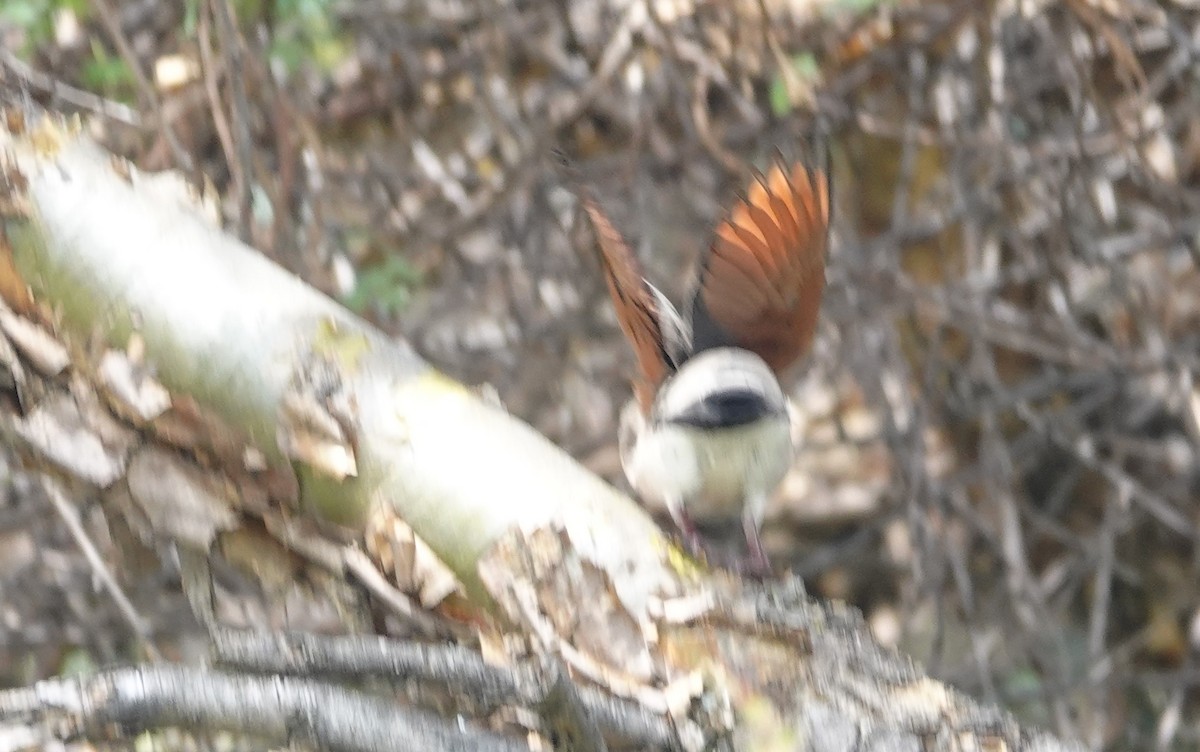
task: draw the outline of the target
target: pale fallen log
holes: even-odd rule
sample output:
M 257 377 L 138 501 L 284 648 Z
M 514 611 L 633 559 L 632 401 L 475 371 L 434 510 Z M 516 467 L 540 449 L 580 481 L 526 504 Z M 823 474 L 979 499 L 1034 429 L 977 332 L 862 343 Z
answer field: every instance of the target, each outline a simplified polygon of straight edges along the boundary
M 809 602 L 795 581 L 760 587 L 703 571 L 684 559 L 640 509 L 525 425 L 428 367 L 404 343 L 391 340 L 221 231 L 177 179 L 143 176 L 100 150 L 72 126 L 52 118 L 0 134 L 0 203 L 7 243 L 0 254 L 0 373 L 19 400 L 0 414 L 0 432 L 28 456 L 102 492 L 107 504 L 149 538 L 170 539 L 201 559 L 255 518 L 287 551 L 299 551 L 334 573 L 356 571 L 354 552 L 297 530 L 295 510 L 338 523 L 356 539 L 385 536 L 395 518 L 403 519 L 453 571 L 480 613 L 491 614 L 485 635 L 510 634 L 506 657 L 553 656 L 579 682 L 672 718 L 682 748 L 720 741 L 744 749 L 1072 749 L 926 678 L 906 659 L 874 644 L 856 611 Z M 445 623 L 429 623 L 398 595 L 396 607 L 434 633 Z M 436 603 L 447 590 L 436 586 L 423 599 Z M 215 611 L 197 603 L 207 620 Z

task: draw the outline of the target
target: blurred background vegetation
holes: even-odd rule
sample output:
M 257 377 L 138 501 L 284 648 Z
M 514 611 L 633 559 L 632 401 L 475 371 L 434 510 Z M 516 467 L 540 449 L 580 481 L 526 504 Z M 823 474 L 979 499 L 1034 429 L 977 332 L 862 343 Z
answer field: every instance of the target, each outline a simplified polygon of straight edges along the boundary
M 664 290 L 677 299 L 721 209 L 774 148 L 828 142 L 835 184 L 835 226 L 827 295 L 815 353 L 787 384 L 806 418 L 806 445 L 769 515 L 766 539 L 774 560 L 804 575 L 814 593 L 862 607 L 878 638 L 918 657 L 938 678 L 1097 749 L 1200 749 L 1199 387 L 1200 261 L 1200 4 L 1186 0 L 932 0 L 920 2 L 857 0 L 487 0 L 277 0 L 7 0 L 0 8 L 0 100 L 81 113 L 96 137 L 146 170 L 173 169 L 218 192 L 226 228 L 415 347 L 441 369 L 470 384 L 491 384 L 510 409 L 614 482 L 622 483 L 613 441 L 631 362 L 611 314 L 576 205 L 551 167 L 554 148 L 570 153 Z M 9 457 L 0 502 L 0 678 L 12 684 L 129 659 L 134 637 L 91 581 L 90 569 Z M 202 636 L 181 610 L 169 557 L 99 534 L 114 559 L 154 563 L 120 569 L 148 621 L 181 646 Z M 104 531 L 104 511 L 83 503 L 92 530 Z

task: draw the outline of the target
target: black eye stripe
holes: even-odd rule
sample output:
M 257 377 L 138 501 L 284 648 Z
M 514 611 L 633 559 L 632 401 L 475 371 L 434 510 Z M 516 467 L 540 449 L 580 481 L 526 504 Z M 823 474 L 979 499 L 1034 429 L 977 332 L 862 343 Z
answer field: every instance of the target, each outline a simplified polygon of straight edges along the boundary
M 730 389 L 707 395 L 677 414 L 663 417 L 664 422 L 704 429 L 730 428 L 750 424 L 773 413 L 772 407 L 762 394 L 756 391 L 744 389 Z

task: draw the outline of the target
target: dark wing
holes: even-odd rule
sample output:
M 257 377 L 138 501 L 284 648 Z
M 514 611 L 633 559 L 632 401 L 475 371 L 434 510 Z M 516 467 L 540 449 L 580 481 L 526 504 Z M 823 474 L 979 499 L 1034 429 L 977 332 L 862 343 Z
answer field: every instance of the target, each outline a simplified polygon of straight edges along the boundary
M 663 295 L 643 278 L 640 267 L 632 251 L 594 199 L 585 192 L 580 191 L 581 202 L 595 230 L 606 282 L 621 328 L 634 350 L 640 375 L 634 382 L 635 393 L 643 412 L 648 413 L 658 387 L 677 367 L 685 355 L 687 334 L 678 315 Z
M 733 345 L 756 353 L 778 374 L 806 354 L 812 343 L 825 280 L 825 261 L 829 224 L 829 179 L 822 169 L 808 169 L 799 163 L 789 166 L 777 157 L 764 177 L 759 173 L 745 196 L 733 206 L 727 219 L 717 227 L 712 247 L 702 261 L 697 290 L 692 305 L 692 341 L 694 351 Z

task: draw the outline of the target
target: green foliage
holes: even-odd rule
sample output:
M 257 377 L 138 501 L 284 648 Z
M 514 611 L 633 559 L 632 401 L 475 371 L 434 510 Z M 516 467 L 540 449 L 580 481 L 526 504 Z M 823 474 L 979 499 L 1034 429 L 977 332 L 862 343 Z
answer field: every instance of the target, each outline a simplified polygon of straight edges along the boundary
M 771 82 L 768 94 L 771 111 L 777 116 L 787 115 L 792 109 L 794 104 L 788 83 L 787 72 L 781 71 L 776 73 Z M 792 56 L 789 62 L 791 73 L 807 86 L 816 82 L 820 76 L 820 71 L 815 57 L 809 53 Z
M 423 281 L 421 273 L 402 257 L 395 255 L 390 255 L 381 263 L 361 270 L 355 288 L 343 301 L 349 308 L 357 313 L 363 313 L 369 307 L 375 307 L 390 315 L 401 311 L 410 301 L 413 291 L 419 287 Z
M 233 7 L 240 24 L 245 29 L 267 21 L 272 31 L 270 57 L 291 73 L 306 65 L 315 66 L 321 73 L 327 73 L 350 54 L 351 44 L 336 23 L 335 0 L 235 0 Z M 0 22 L 21 29 L 25 37 L 22 54 L 29 57 L 37 48 L 54 42 L 54 20 L 57 13 L 67 11 L 74 12 L 82 24 L 90 15 L 88 0 L 0 0 Z M 134 91 L 132 73 L 124 63 L 93 41 L 91 48 L 91 58 L 85 61 L 81 75 L 84 86 L 111 98 L 129 99 Z M 180 30 L 185 37 L 194 38 L 203 4 L 201 0 L 185 0 Z
M 92 656 L 85 650 L 75 646 L 63 655 L 58 670 L 59 677 L 82 677 L 94 674 L 97 670 L 97 666 Z
M 130 101 L 134 98 L 136 77 L 122 58 L 111 55 L 97 40 L 93 39 L 91 45 L 92 58 L 84 63 L 81 74 L 84 86 L 109 98 Z
M 244 30 L 268 19 L 272 32 L 269 54 L 272 59 L 282 64 L 287 71 L 294 72 L 305 64 L 314 64 L 320 72 L 328 72 L 350 53 L 350 44 L 336 24 L 334 0 L 234 0 L 233 9 Z M 198 23 L 202 0 L 186 0 L 182 25 L 184 34 L 194 38 Z
M 271 56 L 280 61 L 290 71 L 294 71 L 303 63 L 310 62 L 323 72 L 329 71 L 349 54 L 349 44 L 340 34 L 333 17 L 334 0 L 276 0 L 276 16 L 279 20 L 278 31 L 272 42 Z
M 880 6 L 889 5 L 894 4 L 895 0 L 837 0 L 829 5 L 831 11 L 845 13 L 858 13 L 868 11 Z
M 61 11 L 73 11 L 82 22 L 89 14 L 87 0 L 4 0 L 0 5 L 0 23 L 8 24 L 24 30 L 25 36 L 25 44 L 20 54 L 28 55 L 39 46 L 53 40 L 55 14 Z
M 50 14 L 44 12 L 44 7 L 49 3 L 33 0 L 18 0 L 0 7 L 0 22 L 20 28 L 26 31 L 27 39 L 27 47 L 50 37 L 52 30 Z
M 200 5 L 201 0 L 185 0 L 184 6 L 183 25 L 182 29 L 185 37 L 190 39 L 195 38 L 199 21 Z
M 38 48 L 55 43 L 55 19 L 59 13 L 73 13 L 80 24 L 85 24 L 91 13 L 87 0 L 8 0 L 0 3 L 0 22 L 15 26 L 24 32 L 24 43 L 21 54 L 29 58 Z M 83 86 L 108 98 L 130 101 L 135 93 L 135 77 L 125 62 L 108 51 L 96 38 L 92 38 L 89 47 L 90 56 L 84 59 L 79 74 Z

